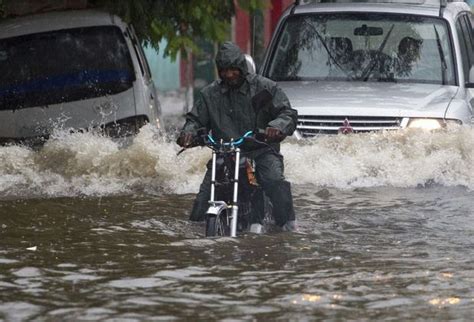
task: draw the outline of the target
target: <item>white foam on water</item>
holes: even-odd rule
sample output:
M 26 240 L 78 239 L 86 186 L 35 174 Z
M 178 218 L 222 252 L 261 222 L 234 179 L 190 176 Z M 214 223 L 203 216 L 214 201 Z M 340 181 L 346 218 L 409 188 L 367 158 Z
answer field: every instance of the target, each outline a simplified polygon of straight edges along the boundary
M 22 146 L 0 146 L 0 198 L 40 196 L 52 197 L 63 196 L 102 196 L 142 192 L 154 194 L 169 193 L 173 194 L 196 193 L 205 171 L 205 166 L 211 154 L 208 148 L 193 148 L 177 156 L 179 149 L 173 138 L 161 134 L 151 126 L 145 126 L 129 145 L 123 147 L 114 140 L 94 132 L 74 133 L 64 130 L 58 130 L 43 147 L 36 151 Z M 286 177 L 295 184 L 312 184 L 318 186 L 345 188 L 383 186 L 410 187 L 432 183 L 449 186 L 463 186 L 474 190 L 474 130 L 462 128 L 439 132 L 406 131 L 351 135 L 324 136 L 302 141 L 289 140 L 282 144 L 282 152 L 285 157 Z
M 282 152 L 285 156 L 287 177 L 295 183 L 342 188 L 383 186 L 406 187 L 414 187 L 428 183 L 435 183 L 448 186 L 463 186 L 474 189 L 474 130 L 461 128 L 437 132 L 428 132 L 417 130 L 352 135 L 324 136 L 312 139 L 282 145 Z
M 138 190 L 153 193 L 188 193 L 196 190 L 202 178 L 209 153 L 207 149 L 197 148 L 177 156 L 179 148 L 171 139 L 158 133 L 156 129 L 146 125 L 128 146 L 122 148 L 119 143 L 105 136 L 93 132 L 79 133 L 71 133 L 66 130 L 59 130 L 37 151 L 21 146 L 10 146 L 0 147 L 0 194 L 4 197 L 27 196 L 75 196 L 79 195 L 96 196 L 131 193 Z

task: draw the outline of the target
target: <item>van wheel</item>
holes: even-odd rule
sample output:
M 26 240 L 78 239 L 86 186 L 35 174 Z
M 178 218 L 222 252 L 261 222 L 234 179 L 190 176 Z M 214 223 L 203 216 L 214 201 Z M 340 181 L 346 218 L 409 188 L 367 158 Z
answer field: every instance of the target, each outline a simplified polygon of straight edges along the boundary
M 149 123 L 148 118 L 145 116 L 140 116 L 135 119 L 135 134 L 136 134 L 140 131 L 141 127 L 142 127 Z

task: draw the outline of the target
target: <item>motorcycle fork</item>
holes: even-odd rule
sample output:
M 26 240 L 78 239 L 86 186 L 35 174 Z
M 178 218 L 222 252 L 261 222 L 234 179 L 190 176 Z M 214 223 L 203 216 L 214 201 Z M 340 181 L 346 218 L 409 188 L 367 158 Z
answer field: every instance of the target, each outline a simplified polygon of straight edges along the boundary
M 234 180 L 234 184 L 233 199 L 232 208 L 231 229 L 231 237 L 236 237 L 237 231 L 238 208 L 238 190 L 239 180 L 240 158 L 240 148 L 236 148 L 235 151 L 235 163 Z
M 216 159 L 217 155 L 216 151 L 213 150 L 212 153 L 212 162 L 211 181 L 211 190 L 210 199 L 209 203 L 213 204 L 215 201 L 215 189 L 216 171 Z
M 240 156 L 240 149 L 236 147 L 235 152 L 235 161 L 234 182 L 233 197 L 232 204 L 231 217 L 230 232 L 231 237 L 237 237 L 237 230 L 238 208 L 238 188 Z M 215 192 L 216 182 L 217 152 L 213 150 L 212 155 L 212 160 L 211 183 L 211 188 L 210 199 L 209 203 L 214 206 L 218 203 L 223 203 L 215 200 Z

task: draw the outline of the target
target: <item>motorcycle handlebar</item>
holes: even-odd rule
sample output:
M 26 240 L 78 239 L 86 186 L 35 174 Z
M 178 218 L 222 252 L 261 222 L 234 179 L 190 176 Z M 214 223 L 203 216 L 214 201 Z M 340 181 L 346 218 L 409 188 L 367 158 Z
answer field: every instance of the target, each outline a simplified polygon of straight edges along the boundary
M 186 149 L 191 148 L 197 146 L 207 146 L 212 149 L 228 148 L 232 148 L 237 147 L 243 144 L 246 140 L 250 140 L 256 143 L 266 146 L 271 146 L 265 142 L 265 137 L 266 137 L 264 129 L 258 129 L 254 131 L 248 131 L 242 136 L 238 139 L 224 142 L 224 141 L 218 141 L 209 134 L 205 132 L 204 134 L 202 130 L 198 130 L 198 133 L 201 132 L 201 134 L 196 136 L 195 137 L 192 144 L 188 147 L 184 148 L 178 152 L 178 155 L 185 151 Z
M 254 132 L 252 131 L 248 131 L 241 137 L 236 140 L 232 140 L 227 142 L 220 141 L 222 142 L 216 142 L 216 141 L 209 133 L 206 137 L 209 143 L 206 144 L 211 144 L 215 146 L 219 146 L 218 145 L 226 147 L 227 146 L 232 147 L 232 146 L 236 147 L 239 146 L 244 143 L 245 139 L 246 139 L 252 136 Z
M 220 147 L 237 147 L 241 145 L 247 141 L 251 141 L 262 145 L 269 146 L 269 144 L 265 142 L 265 130 L 261 129 L 258 129 L 254 131 L 247 131 L 244 135 L 237 139 L 225 142 L 224 141 L 218 142 L 209 134 L 205 136 L 205 145 L 219 148 Z

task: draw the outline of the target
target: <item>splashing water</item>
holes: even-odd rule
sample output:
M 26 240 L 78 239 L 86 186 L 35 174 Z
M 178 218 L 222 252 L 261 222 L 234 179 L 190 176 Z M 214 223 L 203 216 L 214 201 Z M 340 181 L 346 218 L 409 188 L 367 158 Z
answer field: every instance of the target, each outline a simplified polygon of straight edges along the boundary
M 95 133 L 71 133 L 60 129 L 39 151 L 20 146 L 0 146 L 0 232 L 2 243 L 0 251 L 0 320 L 77 320 L 79 316 L 91 320 L 193 320 L 197 315 L 204 320 L 242 319 L 251 320 L 310 320 L 314 315 L 326 320 L 409 319 L 420 316 L 430 321 L 469 320 L 473 311 L 472 277 L 473 273 L 473 187 L 474 131 L 465 129 L 431 133 L 416 131 L 322 137 L 299 141 L 288 139 L 282 146 L 288 179 L 294 183 L 293 197 L 301 234 L 271 233 L 261 235 L 243 234 L 236 238 L 204 239 L 204 224 L 188 222 L 193 197 L 184 193 L 197 191 L 210 153 L 207 148 L 196 148 L 175 156 L 179 149 L 172 136 L 166 136 L 147 126 L 125 144 Z
M 143 192 L 151 194 L 165 193 L 178 194 L 196 192 L 203 175 L 206 163 L 210 156 L 210 151 L 205 148 L 195 148 L 176 157 L 179 148 L 172 137 L 161 134 L 150 126 L 145 126 L 131 142 L 124 147 L 118 142 L 97 133 L 71 133 L 65 130 L 58 130 L 42 148 L 36 151 L 22 146 L 0 146 L 0 194 L 5 198 L 41 196 L 51 197 L 68 196 L 107 196 Z M 463 128 L 431 133 L 420 131 L 406 131 L 337 136 L 323 136 L 311 139 L 298 141 L 291 139 L 282 144 L 282 152 L 285 157 L 286 175 L 293 184 L 310 184 L 318 186 L 342 188 L 385 186 L 402 187 L 413 187 L 434 183 L 447 186 L 462 186 L 474 189 L 474 130 Z
M 414 130 L 341 136 L 327 136 L 301 142 L 291 143 L 283 145 L 282 151 L 286 158 L 287 176 L 295 183 L 307 183 L 338 188 L 357 187 L 389 186 L 398 187 L 413 187 L 433 183 L 449 186 L 463 186 L 474 189 L 474 130 L 461 128 L 431 133 L 419 130 Z

